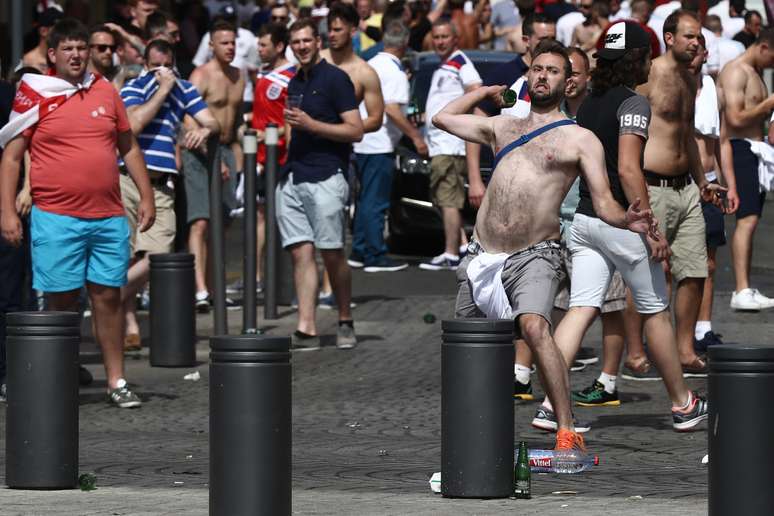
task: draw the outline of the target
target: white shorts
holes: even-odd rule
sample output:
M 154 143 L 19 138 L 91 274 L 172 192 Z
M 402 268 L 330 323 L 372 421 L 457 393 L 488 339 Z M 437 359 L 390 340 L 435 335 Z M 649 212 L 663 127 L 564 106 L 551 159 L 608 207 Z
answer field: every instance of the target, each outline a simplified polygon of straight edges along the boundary
M 660 263 L 650 259 L 647 245 L 643 236 L 630 231 L 614 227 L 597 218 L 576 214 L 571 227 L 567 245 L 572 257 L 571 293 L 569 306 L 584 306 L 602 307 L 613 273 L 617 270 L 621 273 L 624 282 L 630 289 L 637 311 L 644 314 L 657 313 L 667 309 L 669 302 L 664 271 Z

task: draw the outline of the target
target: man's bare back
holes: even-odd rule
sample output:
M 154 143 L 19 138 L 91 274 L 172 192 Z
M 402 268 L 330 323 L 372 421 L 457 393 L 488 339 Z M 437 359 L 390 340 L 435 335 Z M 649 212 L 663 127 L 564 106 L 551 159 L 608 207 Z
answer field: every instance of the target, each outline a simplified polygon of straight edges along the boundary
M 215 58 L 192 71 L 190 80 L 197 88 L 203 99 L 207 104 L 209 109 L 220 125 L 221 129 L 220 142 L 227 145 L 235 140 L 237 119 L 242 101 L 244 89 L 244 80 L 238 68 L 228 65 L 224 68 Z
M 323 49 L 320 54 L 325 60 L 345 71 L 352 81 L 354 85 L 357 102 L 361 102 L 368 87 L 373 85 L 374 81 L 377 86 L 379 86 L 379 80 L 377 74 L 367 62 L 357 55 L 353 54 L 337 62 L 332 58 L 330 49 Z
M 560 231 L 558 214 L 561 203 L 580 171 L 580 162 L 595 152 L 602 156 L 602 147 L 591 132 L 575 125 L 568 125 L 554 128 L 506 154 L 498 164 L 492 176 L 477 216 L 475 230 L 476 238 L 489 253 L 503 252 L 510 253 L 547 239 L 558 239 Z M 522 136 L 556 120 L 562 120 L 564 116 L 540 117 L 532 113 L 525 120 L 509 116 L 498 116 L 493 119 L 496 151 Z
M 724 120 L 729 138 L 750 139 L 758 141 L 762 139 L 764 121 L 768 119 L 769 114 L 766 109 L 758 115 L 743 121 L 738 120 L 731 112 L 747 111 L 757 107 L 767 100 L 771 104 L 771 98 L 767 94 L 767 89 L 760 76 L 754 67 L 744 61 L 744 55 L 726 64 L 718 78 L 718 84 L 719 96 L 724 107 Z
M 49 68 L 47 57 L 45 53 L 38 46 L 24 55 L 22 61 L 23 66 L 33 67 L 38 69 L 42 74 L 46 74 L 48 72 Z
M 695 102 L 697 90 L 697 81 L 686 68 L 663 56 L 653 61 L 647 83 L 637 88 L 637 92 L 645 96 L 651 105 L 652 113 L 649 134 L 644 153 L 644 169 L 666 176 L 681 176 L 690 170 L 691 162 L 688 146 L 693 145 Z
M 374 69 L 363 59 L 353 53 L 340 57 L 332 55 L 331 49 L 325 49 L 320 52 L 321 58 L 343 70 L 350 78 L 354 85 L 356 99 L 358 103 L 365 101 L 366 110 L 369 116 L 363 121 L 365 132 L 372 132 L 378 130 L 382 125 L 384 106 L 379 78 Z

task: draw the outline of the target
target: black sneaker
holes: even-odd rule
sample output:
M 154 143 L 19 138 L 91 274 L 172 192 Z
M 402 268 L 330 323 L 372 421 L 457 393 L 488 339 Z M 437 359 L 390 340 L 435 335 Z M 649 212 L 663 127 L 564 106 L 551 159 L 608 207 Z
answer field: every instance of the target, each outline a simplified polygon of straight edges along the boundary
M 86 386 L 90 385 L 93 381 L 93 376 L 88 369 L 81 365 L 79 368 L 79 386 Z
M 558 427 L 557 420 L 554 412 L 541 405 L 536 411 L 535 416 L 532 421 L 532 426 L 539 429 L 547 431 L 556 432 Z M 579 422 L 573 415 L 573 423 L 575 427 L 575 432 L 580 433 L 588 432 L 591 428 L 590 422 Z
M 603 384 L 597 380 L 594 380 L 593 384 L 589 387 L 581 391 L 576 391 L 572 393 L 572 398 L 576 405 L 587 407 L 612 406 L 620 406 L 617 390 L 611 394 L 606 391 Z
M 577 360 L 575 360 L 571 366 L 569 371 L 576 372 L 582 371 L 586 368 L 586 364 L 581 362 Z
M 588 365 L 598 363 L 599 359 L 594 350 L 588 347 L 581 347 L 575 357 L 575 361 Z
M 356 253 L 352 252 L 349 257 L 347 261 L 348 265 L 352 268 L 363 268 L 364 264 L 364 257 Z
M 394 260 L 386 256 L 382 256 L 375 261 L 364 266 L 364 271 L 369 273 L 378 272 L 393 272 L 402 270 L 408 268 L 408 263 Z
M 692 392 L 692 405 L 686 412 L 680 411 L 672 410 L 673 426 L 674 430 L 679 432 L 690 431 L 700 423 L 708 418 L 708 406 L 706 398 L 700 396 Z
M 296 330 L 291 336 L 291 349 L 294 351 L 305 351 L 320 350 L 320 339 L 318 335 L 308 335 Z
M 525 384 L 522 383 L 515 379 L 514 380 L 514 391 L 513 398 L 525 401 L 530 401 L 534 400 L 534 396 L 532 390 L 531 381 Z
M 460 263 L 459 257 L 455 258 L 446 255 L 446 253 L 437 256 L 426 262 L 419 263 L 419 268 L 425 270 L 437 271 L 442 270 L 456 270 Z
M 712 331 L 707 331 L 702 339 L 694 339 L 694 349 L 697 354 L 702 354 L 706 353 L 709 347 L 716 345 L 724 344 L 721 339 L 722 335 L 721 334 L 717 334 Z

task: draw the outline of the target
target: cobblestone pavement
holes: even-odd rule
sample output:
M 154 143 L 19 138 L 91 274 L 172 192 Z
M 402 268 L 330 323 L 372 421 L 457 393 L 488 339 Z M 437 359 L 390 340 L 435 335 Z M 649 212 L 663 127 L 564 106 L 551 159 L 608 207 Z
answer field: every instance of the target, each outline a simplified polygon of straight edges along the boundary
M 576 476 L 535 475 L 532 500 L 450 500 L 431 494 L 427 480 L 440 466 L 440 322 L 425 325 L 421 316 L 429 311 L 441 319 L 452 315 L 452 274 L 412 271 L 405 276 L 383 276 L 383 297 L 366 296 L 371 287 L 356 287 L 356 327 L 362 342 L 354 351 L 341 351 L 334 348 L 335 313 L 319 311 L 324 349 L 293 355 L 293 511 L 298 514 L 542 514 L 698 515 L 707 513 L 707 469 L 699 463 L 707 448 L 707 430 L 682 435 L 671 431 L 668 402 L 661 382 L 620 382 L 621 407 L 576 410 L 579 418 L 592 420 L 593 428 L 586 441 L 602 462 L 593 471 Z M 80 470 L 97 474 L 96 492 L 67 491 L 43 492 L 0 489 L 0 506 L 4 515 L 66 514 L 107 515 L 208 514 L 208 378 L 206 335 L 210 334 L 211 316 L 198 316 L 198 367 L 189 369 L 149 368 L 146 347 L 139 358 L 127 360 L 127 375 L 146 403 L 138 410 L 117 410 L 104 403 L 104 373 L 95 356 L 87 366 L 97 377 L 93 386 L 81 390 L 80 425 Z M 719 273 L 715 325 L 730 342 L 758 342 L 774 333 L 772 313 L 740 314 L 728 312 L 731 286 L 727 267 Z M 549 447 L 554 437 L 529 427 L 536 403 L 516 404 L 516 438 L 526 440 L 533 447 Z M 769 259 L 756 259 L 757 284 L 765 294 L 774 292 L 774 276 Z M 272 334 L 288 334 L 294 328 L 295 314 L 284 308 L 281 320 L 259 322 Z M 598 366 L 572 375 L 573 388 L 585 388 L 598 373 Z M 585 343 L 600 351 L 600 326 L 594 326 Z M 410 289 L 416 284 L 440 286 L 427 296 Z M 183 375 L 195 369 L 201 372 L 201 382 L 183 381 Z M 377 280 L 357 272 L 354 285 L 367 285 Z M 4 439 L 5 412 L 0 410 L 0 440 Z M 242 314 L 229 312 L 234 331 Z M 689 380 L 693 388 L 704 390 L 704 380 Z M 0 484 L 4 484 L 4 468 L 0 468 Z M 720 262 L 729 264 L 725 249 Z

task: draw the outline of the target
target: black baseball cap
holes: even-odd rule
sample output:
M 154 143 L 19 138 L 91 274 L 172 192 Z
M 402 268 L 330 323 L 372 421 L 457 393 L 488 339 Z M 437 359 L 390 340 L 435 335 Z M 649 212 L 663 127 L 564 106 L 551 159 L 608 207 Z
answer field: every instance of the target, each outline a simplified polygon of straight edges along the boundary
M 647 32 L 639 23 L 632 21 L 620 21 L 609 26 L 604 37 L 604 45 L 594 55 L 593 57 L 608 60 L 616 60 L 620 58 L 625 54 L 627 50 L 650 47 L 650 38 Z
M 48 8 L 41 13 L 37 21 L 37 25 L 43 27 L 53 27 L 58 21 L 64 17 L 64 14 L 59 10 L 55 8 Z

